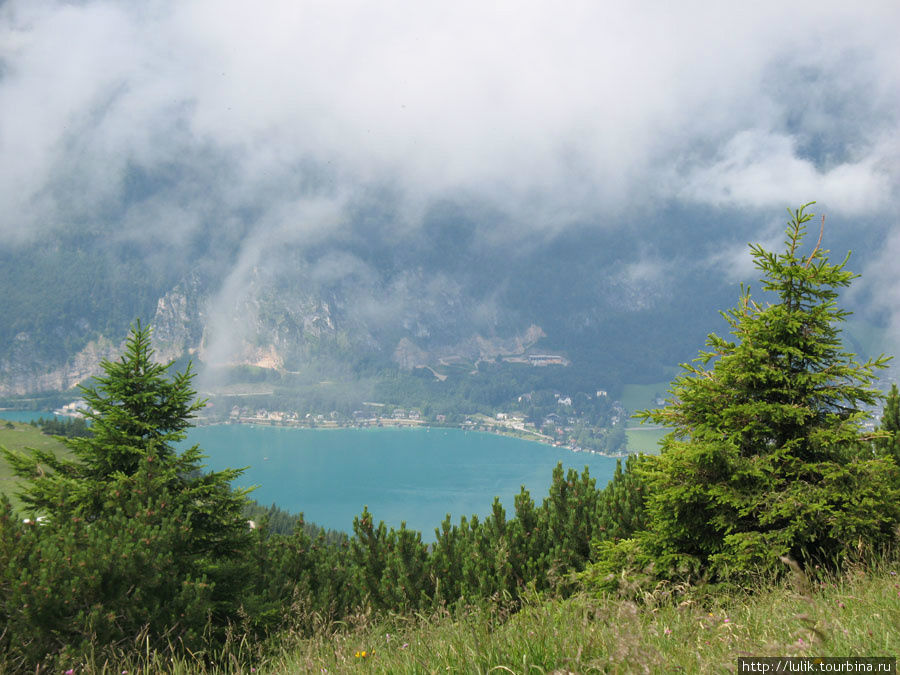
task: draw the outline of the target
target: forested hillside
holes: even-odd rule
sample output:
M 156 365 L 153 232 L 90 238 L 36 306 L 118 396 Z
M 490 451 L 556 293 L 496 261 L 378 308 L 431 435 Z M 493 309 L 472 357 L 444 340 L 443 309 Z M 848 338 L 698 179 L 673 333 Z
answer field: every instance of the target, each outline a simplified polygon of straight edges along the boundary
M 480 264 L 465 247 L 465 231 L 471 221 L 435 217 L 434 229 L 447 233 L 431 242 L 404 249 L 382 249 L 363 237 L 332 250 L 283 249 L 232 279 L 222 273 L 238 254 L 219 241 L 214 249 L 197 244 L 190 259 L 181 251 L 167 259 L 163 251 L 149 258 L 136 244 L 113 244 L 101 236 L 71 238 L 51 232 L 39 245 L 24 245 L 1 250 L 0 281 L 8 320 L 0 323 L 0 393 L 8 395 L 69 389 L 96 371 L 100 360 L 118 351 L 135 316 L 155 326 L 155 346 L 165 358 L 191 357 L 203 367 L 262 366 L 277 376 L 296 373 L 352 382 L 364 375 L 421 366 L 544 352 L 561 354 L 576 366 L 563 373 L 571 379 L 558 389 L 616 388 L 625 382 L 660 381 L 663 367 L 681 358 L 687 346 L 703 336 L 689 311 L 701 296 L 711 318 L 719 298 L 708 283 L 681 291 L 627 282 L 615 257 L 623 255 L 621 243 L 589 230 L 559 238 L 537 251 L 521 251 Z M 462 268 L 448 267 L 447 240 L 473 263 Z M 592 379 L 588 387 L 574 381 Z M 596 239 L 588 248 L 584 237 Z M 538 337 L 527 337 L 530 326 Z M 215 387 L 219 376 L 207 379 Z M 237 369 L 228 378 L 241 377 Z

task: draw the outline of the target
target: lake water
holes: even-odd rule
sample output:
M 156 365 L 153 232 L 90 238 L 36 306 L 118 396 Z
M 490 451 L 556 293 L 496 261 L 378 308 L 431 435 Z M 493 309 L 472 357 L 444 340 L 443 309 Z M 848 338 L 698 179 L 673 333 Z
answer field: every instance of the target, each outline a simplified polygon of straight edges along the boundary
M 49 419 L 55 417 L 53 413 L 49 411 L 10 410 L 0 410 L 0 419 L 8 420 L 16 422 L 29 422 L 40 418 Z
M 375 519 L 397 528 L 403 520 L 408 527 L 421 531 L 425 540 L 434 541 L 434 530 L 449 512 L 456 523 L 461 515 L 489 515 L 494 496 L 499 496 L 510 517 L 513 512 L 513 499 L 524 483 L 538 504 L 546 496 L 557 461 L 581 471 L 586 464 L 602 486 L 612 477 L 616 460 L 497 435 L 450 429 L 403 429 L 395 428 L 318 430 L 244 425 L 221 425 L 192 429 L 188 441 L 201 445 L 211 469 L 250 466 L 235 484 L 241 486 L 258 485 L 251 496 L 264 505 L 274 503 L 288 511 L 303 512 L 307 520 L 332 529 L 351 531 L 353 519 L 367 505 Z
M 489 515 L 493 498 L 499 496 L 510 518 L 513 514 L 513 498 L 524 484 L 539 505 L 547 493 L 556 462 L 580 471 L 587 465 L 601 487 L 612 477 L 616 460 L 513 438 L 454 429 L 392 428 L 358 429 L 306 429 L 245 425 L 218 425 L 191 429 L 187 443 L 197 443 L 207 456 L 207 466 L 217 471 L 227 467 L 250 467 L 234 484 L 241 487 L 258 486 L 250 496 L 266 506 L 273 503 L 288 511 L 304 513 L 307 520 L 331 529 L 351 531 L 353 519 L 367 505 L 375 518 L 397 528 L 403 520 L 408 527 L 421 531 L 425 541 L 434 541 L 434 530 L 449 512 L 457 524 L 461 515 Z M 11 413 L 0 410 L 0 418 L 27 421 L 48 413 Z

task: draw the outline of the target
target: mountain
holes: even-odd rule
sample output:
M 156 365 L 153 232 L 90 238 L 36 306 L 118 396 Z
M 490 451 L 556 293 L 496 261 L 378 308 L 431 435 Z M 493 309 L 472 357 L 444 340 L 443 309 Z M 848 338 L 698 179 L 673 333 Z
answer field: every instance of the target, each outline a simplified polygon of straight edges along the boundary
M 523 12 L 484 12 L 480 6 L 423 6 L 399 19 L 362 6 L 343 9 L 303 3 L 257 12 L 162 0 L 159 4 L 7 0 L 0 10 L 0 150 L 0 397 L 71 387 L 120 346 L 133 320 L 156 323 L 159 355 L 197 360 L 206 391 L 247 378 L 286 388 L 326 381 L 361 388 L 412 374 L 440 377 L 470 373 L 497 359 L 515 371 L 528 354 L 554 357 L 529 368 L 560 387 L 573 377 L 610 391 L 627 382 L 659 382 L 720 324 L 716 311 L 733 303 L 739 282 L 756 282 L 746 243 L 779 248 L 785 209 L 813 199 L 829 219 L 823 245 L 837 252 L 854 249 L 852 268 L 867 274 L 851 303 L 876 328 L 898 331 L 897 288 L 898 104 L 897 11 L 890 3 L 864 14 L 835 7 L 755 7 L 738 21 L 726 11 L 586 7 L 563 11 L 550 3 Z
M 426 219 L 427 237 L 379 240 L 367 232 L 365 214 L 345 239 L 312 246 L 238 240 L 229 251 L 208 244 L 189 255 L 149 256 L 128 242 L 112 243 L 104 236 L 77 239 L 52 234 L 38 244 L 4 249 L 0 288 L 6 307 L 0 329 L 0 396 L 70 388 L 96 372 L 99 361 L 117 354 L 131 322 L 138 318 L 153 325 L 157 357 L 163 360 L 191 357 L 203 367 L 253 366 L 278 372 L 296 373 L 314 367 L 325 376 L 350 377 L 348 367 L 364 362 L 404 370 L 459 361 L 474 362 L 538 351 L 558 351 L 579 368 L 596 371 L 600 382 L 604 368 L 615 365 L 621 376 L 652 377 L 700 334 L 678 319 L 683 307 L 670 286 L 655 279 L 629 278 L 619 258 L 624 252 L 606 235 L 588 230 L 536 244 L 508 240 L 486 246 L 474 236 L 477 216 L 445 208 Z
M 103 221 L 77 236 L 55 229 L 36 242 L 1 248 L 0 296 L 5 302 L 0 330 L 0 397 L 68 390 L 97 372 L 100 360 L 116 356 L 133 320 L 152 324 L 157 357 L 162 361 L 192 359 L 200 369 L 200 386 L 209 394 L 242 391 L 238 384 L 266 380 L 284 395 L 318 383 L 337 382 L 371 395 L 377 382 L 423 369 L 441 381 L 449 372 L 476 373 L 485 363 L 526 364 L 534 369 L 527 377 L 535 386 L 586 392 L 602 389 L 617 393 L 625 383 L 667 382 L 673 365 L 693 357 L 708 332 L 722 329 L 717 311 L 734 303 L 740 278 L 715 257 L 729 237 L 717 229 L 716 214 L 658 213 L 653 220 L 611 225 L 592 221 L 554 233 L 519 235 L 497 214 L 476 204 L 442 202 L 425 211 L 413 228 L 397 225 L 398 212 L 384 195 L 351 208 L 341 229 L 316 238 L 296 234 L 305 228 L 263 228 L 249 220 L 224 231 L 211 223 L 190 241 L 135 241 L 133 231 L 117 238 L 114 220 Z M 692 218 L 693 237 L 683 238 L 687 219 Z

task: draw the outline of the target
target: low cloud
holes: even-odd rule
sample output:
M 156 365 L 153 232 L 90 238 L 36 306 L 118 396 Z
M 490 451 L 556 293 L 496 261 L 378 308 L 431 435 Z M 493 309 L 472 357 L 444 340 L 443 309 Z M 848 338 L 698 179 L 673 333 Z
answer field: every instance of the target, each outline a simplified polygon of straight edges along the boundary
M 798 195 L 824 195 L 829 207 L 841 215 L 854 216 L 878 213 L 888 206 L 895 195 L 891 176 L 877 154 L 869 154 L 854 162 L 845 162 L 825 170 L 819 169 L 812 160 L 798 156 L 796 140 L 784 134 L 757 130 L 740 131 L 722 149 L 713 162 L 689 172 L 681 195 L 688 199 L 721 207 L 777 208 L 796 200 Z
M 850 212 L 885 206 L 896 169 L 877 162 L 875 144 L 898 129 L 890 86 L 898 84 L 897 41 L 883 39 L 900 18 L 892 3 L 874 3 L 862 14 L 828 3 L 786 8 L 766 3 L 736 11 L 689 3 L 676 11 L 638 6 L 612 8 L 577 2 L 563 11 L 548 4 L 420 3 L 399 13 L 356 2 L 337 5 L 277 2 L 263 10 L 235 2 L 184 1 L 131 5 L 102 1 L 78 3 L 12 0 L 0 12 L 4 70 L 0 86 L 3 122 L 3 174 L 3 232 L 39 227 L 45 220 L 66 221 L 73 212 L 85 216 L 126 198 L 128 167 L 185 173 L 190 184 L 161 187 L 159 199 L 177 198 L 202 210 L 210 193 L 227 209 L 257 203 L 261 193 L 285 200 L 301 189 L 295 178 L 307 165 L 343 186 L 398 183 L 410 197 L 473 194 L 497 202 L 532 228 L 560 227 L 587 214 L 618 212 L 649 196 L 763 208 L 809 193 Z M 853 136 L 852 160 L 823 171 L 796 153 L 806 134 L 845 130 L 835 117 L 866 122 Z M 691 171 L 673 181 L 669 173 L 699 149 L 707 159 L 693 157 Z M 867 86 L 865 100 L 841 81 L 846 76 Z
M 576 226 L 623 230 L 623 236 L 653 237 L 647 229 L 665 221 L 670 243 L 688 254 L 696 231 L 691 218 L 666 221 L 665 213 L 740 212 L 758 224 L 734 228 L 727 217 L 718 230 L 704 232 L 706 250 L 728 250 L 768 236 L 771 213 L 810 198 L 850 223 L 861 238 L 884 234 L 883 216 L 898 210 L 900 111 L 900 6 L 895 2 L 868 2 L 864 11 L 840 2 L 681 3 L 668 9 L 657 4 L 553 3 L 418 2 L 398 9 L 356 0 L 338 3 L 272 2 L 262 7 L 232 0 L 160 0 L 146 4 L 105 1 L 6 0 L 0 14 L 0 246 L 32 242 L 54 231 L 102 230 L 109 237 L 163 250 L 169 257 L 190 256 L 196 240 L 221 253 L 222 302 L 256 259 L 274 265 L 284 250 L 320 246 L 319 275 L 365 274 L 369 262 L 345 243 L 352 239 L 414 247 L 435 202 L 470 204 L 492 215 L 476 228 L 471 249 L 531 250 Z M 358 205 L 372 195 L 390 195 L 389 208 L 376 219 Z M 404 296 L 400 275 L 385 290 L 385 307 Z M 303 217 L 313 203 L 329 205 L 316 218 Z M 634 274 L 641 275 L 641 260 L 630 260 Z
M 894 217 L 892 231 L 881 244 L 879 255 L 867 264 L 863 263 L 861 278 L 852 289 L 852 297 L 858 302 L 863 301 L 868 313 L 882 314 L 882 322 L 888 329 L 884 349 L 889 354 L 900 355 L 900 288 L 898 266 L 897 262 L 900 258 L 900 223 Z M 892 371 L 900 374 L 900 366 L 896 363 L 892 363 Z M 861 265 L 860 261 L 856 261 L 856 265 Z M 851 264 L 851 269 L 857 269 Z

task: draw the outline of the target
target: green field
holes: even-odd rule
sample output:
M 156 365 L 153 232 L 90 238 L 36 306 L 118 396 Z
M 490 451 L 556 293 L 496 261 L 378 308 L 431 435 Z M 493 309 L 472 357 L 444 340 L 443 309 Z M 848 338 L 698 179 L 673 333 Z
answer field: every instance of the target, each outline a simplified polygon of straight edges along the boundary
M 629 452 L 641 452 L 649 454 L 654 454 L 659 452 L 658 441 L 668 433 L 669 429 L 658 427 L 638 427 L 625 429 L 628 442 L 628 448 Z
M 527 598 L 521 611 L 506 620 L 496 611 L 474 609 L 462 616 L 396 617 L 380 623 L 363 619 L 356 630 L 332 632 L 297 641 L 258 669 L 265 672 L 494 673 L 735 673 L 738 656 L 799 656 L 896 655 L 900 646 L 900 597 L 897 593 L 897 562 L 890 561 L 812 585 L 805 578 L 766 587 L 745 594 L 705 593 L 695 588 L 681 604 L 673 603 L 671 589 L 657 589 L 638 604 L 622 599 L 580 595 L 567 599 Z M 133 673 L 142 664 L 134 663 L 123 667 Z
M 38 429 L 29 424 L 12 422 L 13 428 L 8 428 L 6 420 L 0 420 L 0 445 L 12 451 L 21 451 L 26 448 L 42 449 L 57 452 L 64 451 L 64 447 L 60 441 L 53 437 L 44 434 Z M 12 473 L 10 468 L 4 459 L 0 456 L 0 493 L 6 494 L 16 507 L 19 501 L 15 498 L 16 480 Z
M 658 407 L 655 402 L 657 396 L 666 397 L 670 381 L 661 382 L 641 385 L 633 384 L 628 384 L 624 385 L 622 394 L 620 400 L 622 404 L 631 415 L 638 410 L 654 408 Z

